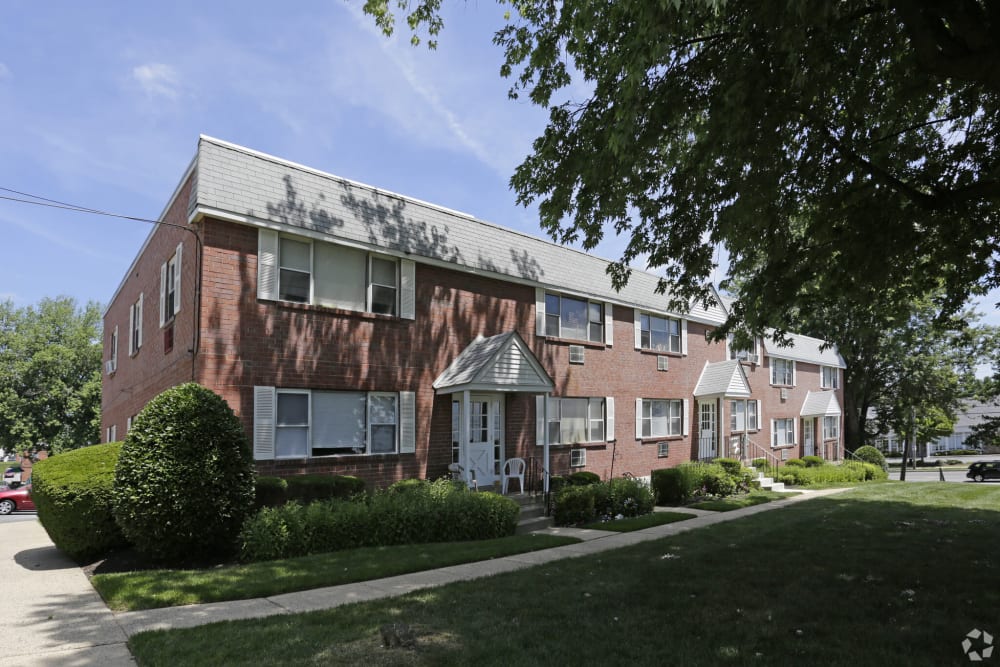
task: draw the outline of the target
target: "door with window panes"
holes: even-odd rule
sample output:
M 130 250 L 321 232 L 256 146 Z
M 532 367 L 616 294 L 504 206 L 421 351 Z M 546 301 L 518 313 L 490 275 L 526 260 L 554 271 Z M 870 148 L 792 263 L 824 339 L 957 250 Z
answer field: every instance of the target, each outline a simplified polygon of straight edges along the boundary
M 717 425 L 716 400 L 709 400 L 711 401 L 699 402 L 699 459 L 709 459 L 716 458 L 718 454 L 716 436 L 717 432 L 716 427 Z
M 470 400 L 469 425 L 469 448 L 467 460 L 467 468 L 474 472 L 479 487 L 488 486 L 499 480 L 500 467 L 502 460 L 503 426 L 503 397 L 499 395 L 471 395 Z

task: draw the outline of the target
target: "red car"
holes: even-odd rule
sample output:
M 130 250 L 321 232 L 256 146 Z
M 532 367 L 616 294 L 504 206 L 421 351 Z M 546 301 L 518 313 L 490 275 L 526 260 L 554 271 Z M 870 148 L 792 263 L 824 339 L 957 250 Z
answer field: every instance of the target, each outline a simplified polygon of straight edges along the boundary
M 31 486 L 30 482 L 15 489 L 0 487 L 0 515 L 7 515 L 16 510 L 35 510 L 36 508 L 30 496 Z

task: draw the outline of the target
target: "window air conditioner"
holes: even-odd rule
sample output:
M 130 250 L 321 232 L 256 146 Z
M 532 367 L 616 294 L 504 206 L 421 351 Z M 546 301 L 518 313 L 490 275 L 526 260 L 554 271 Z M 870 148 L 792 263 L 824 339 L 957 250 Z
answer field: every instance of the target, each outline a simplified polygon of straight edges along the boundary
M 785 401 L 789 400 L 788 399 L 788 389 L 783 387 L 780 391 L 780 400 Z
M 575 364 L 584 364 L 584 347 L 580 345 L 571 345 L 569 348 L 569 362 Z
M 105 364 L 106 373 L 110 375 L 115 372 L 116 368 L 116 363 L 112 360 L 107 360 Z

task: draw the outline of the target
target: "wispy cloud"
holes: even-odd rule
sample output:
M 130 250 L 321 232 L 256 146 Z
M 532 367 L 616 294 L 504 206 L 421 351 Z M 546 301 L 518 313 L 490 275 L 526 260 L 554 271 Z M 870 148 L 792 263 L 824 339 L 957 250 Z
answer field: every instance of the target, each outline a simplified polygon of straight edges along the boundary
M 65 233 L 58 233 L 44 227 L 36 222 L 28 222 L 12 215 L 0 215 L 0 224 L 7 224 L 15 226 L 47 242 L 60 247 L 95 258 L 105 260 L 115 260 L 115 257 L 101 252 L 85 244 L 76 242 Z
M 4 80 L 10 78 L 11 74 L 10 70 L 4 63 L 0 62 L 0 80 Z
M 149 97 L 165 97 L 172 100 L 178 97 L 180 86 L 180 79 L 176 70 L 171 66 L 160 63 L 150 63 L 134 67 L 132 71 L 132 78 Z

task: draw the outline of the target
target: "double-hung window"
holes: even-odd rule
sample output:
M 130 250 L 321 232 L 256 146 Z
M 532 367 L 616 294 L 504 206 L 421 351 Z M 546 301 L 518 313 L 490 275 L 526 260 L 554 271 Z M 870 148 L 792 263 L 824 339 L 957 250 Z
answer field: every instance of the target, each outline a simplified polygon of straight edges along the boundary
M 731 432 L 755 431 L 759 429 L 758 422 L 758 402 L 752 399 L 750 400 L 735 400 L 730 402 L 730 420 Z
M 399 422 L 398 394 L 379 392 L 349 392 L 278 389 L 277 394 L 274 445 L 276 458 L 299 458 L 351 454 L 381 454 L 398 452 Z
M 605 441 L 605 401 L 604 397 L 584 398 L 550 398 L 548 400 L 548 431 L 550 444 L 570 444 Z
M 671 352 L 680 354 L 682 350 L 681 337 L 681 320 L 674 318 L 662 317 L 644 313 L 640 317 L 641 340 L 640 345 L 641 349 Z
M 552 293 L 545 293 L 545 336 L 597 342 L 604 342 L 604 323 L 603 304 Z
M 143 329 L 142 325 L 143 319 L 143 294 L 140 292 L 139 298 L 130 306 L 129 335 L 129 352 L 130 356 L 136 355 L 139 351 L 142 345 Z
M 839 439 L 839 422 L 840 418 L 837 416 L 825 416 L 823 419 L 823 439 L 828 440 Z
M 281 300 L 306 303 L 311 301 L 312 248 L 311 243 L 281 237 L 279 248 L 279 296 Z
M 106 370 L 109 375 L 117 370 L 118 348 L 119 335 L 118 326 L 115 326 L 110 337 L 110 345 L 109 358 L 106 365 Z
M 838 389 L 839 385 L 839 369 L 835 367 L 823 366 L 821 368 L 821 388 L 826 389 Z
M 779 386 L 794 386 L 794 378 L 795 362 L 791 360 L 771 358 L 771 384 Z
M 787 418 L 777 419 L 772 420 L 772 447 L 778 447 L 795 444 L 794 419 Z
M 746 361 L 756 363 L 759 359 L 757 351 L 756 341 L 748 347 L 742 348 L 736 345 L 734 334 L 729 334 L 727 338 L 727 343 L 729 351 L 729 358 L 732 360 Z
M 683 420 L 683 400 L 642 399 L 641 403 L 640 432 L 640 438 L 649 438 L 673 436 L 678 436 L 682 434 Z
M 369 293 L 368 298 L 371 312 L 380 314 L 397 315 L 397 280 L 398 268 L 396 260 L 371 256 L 369 272 L 370 278 L 368 286 Z

